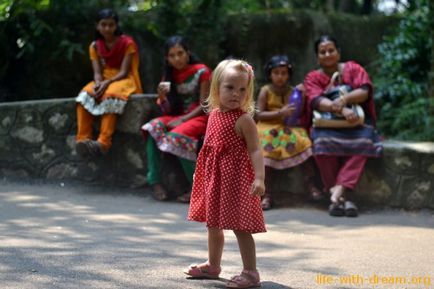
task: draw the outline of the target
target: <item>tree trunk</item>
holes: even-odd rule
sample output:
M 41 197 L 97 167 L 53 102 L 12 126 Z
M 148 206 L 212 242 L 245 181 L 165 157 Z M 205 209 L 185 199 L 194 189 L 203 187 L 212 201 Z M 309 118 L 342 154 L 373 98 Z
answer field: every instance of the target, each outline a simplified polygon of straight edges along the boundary
M 356 6 L 355 0 L 342 0 L 340 1 L 339 2 L 339 10 L 340 12 L 349 13 L 354 12 L 355 4 Z
M 432 48 L 431 57 L 431 71 L 429 75 L 429 91 L 430 97 L 434 98 L 434 34 L 433 30 L 434 26 L 434 1 L 429 1 L 430 9 L 431 29 Z M 431 111 L 434 115 L 434 106 L 432 108 L 431 106 Z
M 371 14 L 373 6 L 373 1 L 371 0 L 364 0 L 363 3 L 362 9 L 362 13 L 363 15 L 367 15 Z
M 326 3 L 326 4 L 325 8 L 326 12 L 333 12 L 335 11 L 334 6 L 334 0 L 327 0 Z

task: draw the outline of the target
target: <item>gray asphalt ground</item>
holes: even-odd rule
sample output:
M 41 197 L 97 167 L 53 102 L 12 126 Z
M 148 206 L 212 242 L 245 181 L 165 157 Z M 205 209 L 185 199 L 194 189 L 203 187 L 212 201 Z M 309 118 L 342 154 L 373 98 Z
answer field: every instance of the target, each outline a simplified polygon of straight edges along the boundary
M 221 280 L 189 280 L 182 272 L 183 268 L 192 263 L 206 260 L 207 234 L 203 224 L 186 221 L 187 205 L 171 202 L 157 202 L 151 198 L 148 191 L 73 185 L 68 183 L 48 184 L 20 184 L 0 182 L 0 289 L 30 289 L 73 288 L 106 289 L 123 288 L 224 288 L 224 281 L 241 270 L 241 262 L 233 232 L 227 232 L 225 249 L 223 257 Z M 397 210 L 364 211 L 359 218 L 331 218 L 323 208 L 306 207 L 275 209 L 265 213 L 268 233 L 254 235 L 257 246 L 258 267 L 263 281 L 262 288 L 384 288 L 395 289 L 412 288 L 419 289 L 434 288 L 434 216 L 432 211 L 408 212 Z

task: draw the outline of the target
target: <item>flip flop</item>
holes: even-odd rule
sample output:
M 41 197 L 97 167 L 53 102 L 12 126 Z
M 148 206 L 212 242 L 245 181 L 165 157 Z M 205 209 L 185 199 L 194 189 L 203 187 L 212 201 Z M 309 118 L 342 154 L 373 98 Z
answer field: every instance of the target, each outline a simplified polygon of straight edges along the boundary
M 358 215 L 358 209 L 356 205 L 353 202 L 349 201 L 345 201 L 344 205 L 345 215 L 345 216 L 350 217 L 357 217 Z
M 343 204 L 341 203 L 331 203 L 329 207 L 329 215 L 332 216 L 336 217 L 340 217 L 345 215 L 345 209 Z

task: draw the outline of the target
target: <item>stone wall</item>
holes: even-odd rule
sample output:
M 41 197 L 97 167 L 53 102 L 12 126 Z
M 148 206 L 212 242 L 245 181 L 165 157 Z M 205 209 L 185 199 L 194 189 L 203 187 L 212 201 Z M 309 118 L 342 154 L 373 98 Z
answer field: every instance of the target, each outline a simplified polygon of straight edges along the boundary
M 154 95 L 137 95 L 131 97 L 124 114 L 119 120 L 111 151 L 105 157 L 91 161 L 84 161 L 77 156 L 74 149 L 76 127 L 75 104 L 73 99 L 58 99 L 0 104 L 0 177 L 7 180 L 47 180 L 61 183 L 78 182 L 111 186 L 125 186 L 139 188 L 146 185 L 146 158 L 144 142 L 139 128 L 144 121 L 158 115 Z M 408 143 L 387 141 L 385 145 L 384 158 L 369 160 L 364 174 L 355 193 L 360 204 L 409 208 L 434 208 L 434 143 Z M 302 169 L 298 168 L 272 172 L 267 189 L 274 194 L 278 205 L 291 205 L 295 196 L 305 196 L 306 192 Z M 180 166 L 173 156 L 165 155 L 162 170 L 164 177 L 164 185 L 175 194 L 180 194 L 188 189 L 188 185 L 182 174 Z

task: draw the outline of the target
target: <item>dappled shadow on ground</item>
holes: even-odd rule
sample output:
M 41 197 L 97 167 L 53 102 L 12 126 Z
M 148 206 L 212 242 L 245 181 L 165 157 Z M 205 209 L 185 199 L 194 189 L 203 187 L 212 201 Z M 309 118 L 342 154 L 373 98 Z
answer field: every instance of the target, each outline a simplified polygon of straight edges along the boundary
M 181 269 L 191 263 L 200 262 L 206 259 L 206 230 L 203 224 L 186 221 L 188 205 L 171 202 L 155 202 L 146 191 L 94 187 L 73 187 L 67 186 L 1 184 L 0 189 L 0 267 L 2 284 L 9 284 L 11 288 L 34 288 L 22 284 L 32 284 L 38 288 L 200 288 L 207 287 L 224 288 L 224 279 L 216 281 L 194 281 L 185 279 Z M 422 228 L 433 228 L 433 218 L 412 218 L 412 214 L 391 212 L 366 214 L 357 219 L 329 217 L 324 211 L 313 208 L 301 209 L 275 209 L 265 213 L 270 238 L 265 238 L 263 233 L 257 235 L 258 256 L 264 260 L 259 267 L 265 272 L 263 288 L 292 288 L 272 276 L 286 276 L 288 271 L 295 265 L 299 271 L 309 274 L 339 274 L 339 269 L 332 264 L 318 268 L 306 264 L 304 260 L 314 260 L 324 251 L 319 242 L 300 248 L 307 235 L 320 240 L 318 235 L 328 229 L 350 231 L 378 226 L 414 226 Z M 235 238 L 228 232 L 226 240 L 223 277 L 234 275 L 240 270 L 240 259 Z

